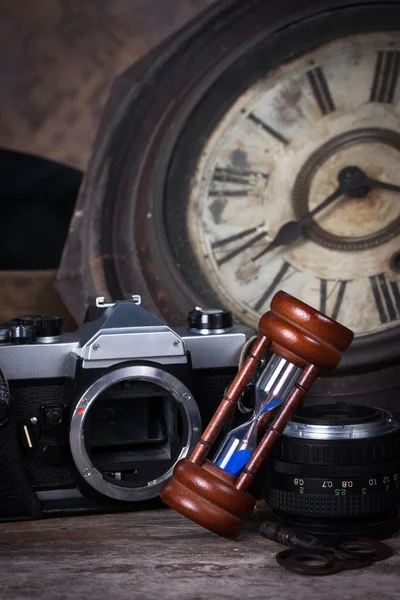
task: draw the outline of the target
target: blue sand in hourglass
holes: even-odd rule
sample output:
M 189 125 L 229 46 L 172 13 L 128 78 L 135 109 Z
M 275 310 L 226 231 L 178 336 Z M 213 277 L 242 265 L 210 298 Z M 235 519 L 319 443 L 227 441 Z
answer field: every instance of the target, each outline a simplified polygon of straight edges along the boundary
M 250 438 L 247 441 L 247 448 L 243 448 L 233 452 L 228 461 L 224 464 L 226 457 L 226 453 L 223 453 L 220 459 L 215 464 L 232 475 L 237 476 L 248 462 L 254 452 L 256 443 L 251 443 Z M 264 406 L 260 412 L 246 425 L 246 434 L 252 428 L 263 414 L 273 409 L 282 402 L 279 398 Z M 228 437 L 231 438 L 236 438 L 234 429 Z M 245 436 L 242 439 L 237 445 L 240 446 Z M 237 429 L 243 429 L 242 425 Z
M 254 450 L 244 449 L 234 452 L 226 465 L 223 468 L 223 470 L 235 476 L 237 476 L 248 462 Z M 217 464 L 217 466 L 221 466 L 222 458 Z

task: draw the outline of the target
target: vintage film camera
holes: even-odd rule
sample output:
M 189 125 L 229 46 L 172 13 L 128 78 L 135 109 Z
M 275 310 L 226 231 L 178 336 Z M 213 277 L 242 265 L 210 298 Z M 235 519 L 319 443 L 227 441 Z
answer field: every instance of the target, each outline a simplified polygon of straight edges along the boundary
M 240 353 L 251 332 L 247 327 L 233 326 L 229 311 L 194 309 L 189 316 L 189 326 L 172 329 L 140 306 L 138 296 L 128 300 L 106 305 L 104 298 L 91 298 L 84 324 L 75 332 L 61 335 L 61 319 L 47 315 L 22 317 L 3 325 L 0 331 L 0 367 L 2 371 L 0 386 L 0 516 L 3 520 L 39 517 L 54 514 L 69 514 L 131 509 L 143 501 L 158 497 L 161 488 L 172 472 L 174 465 L 192 451 L 227 387 L 236 373 Z

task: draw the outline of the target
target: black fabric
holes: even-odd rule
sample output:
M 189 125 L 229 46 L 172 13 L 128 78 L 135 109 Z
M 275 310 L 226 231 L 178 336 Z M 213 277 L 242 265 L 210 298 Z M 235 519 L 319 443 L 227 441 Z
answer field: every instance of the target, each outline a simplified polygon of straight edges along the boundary
M 72 213 L 82 178 L 82 172 L 46 159 L 6 149 L 0 149 L 0 200 L 2 212 L 2 235 L 0 239 L 0 270 L 33 269 L 54 269 L 58 268 Z

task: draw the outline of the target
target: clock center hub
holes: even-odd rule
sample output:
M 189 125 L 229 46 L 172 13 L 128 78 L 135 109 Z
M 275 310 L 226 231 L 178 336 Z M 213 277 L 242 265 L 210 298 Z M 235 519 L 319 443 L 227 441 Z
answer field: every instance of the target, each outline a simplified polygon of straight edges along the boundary
M 343 168 L 339 173 L 338 178 L 340 185 L 344 190 L 347 196 L 361 198 L 365 198 L 370 190 L 370 187 L 365 183 L 366 179 L 365 173 L 357 167 L 353 166 Z

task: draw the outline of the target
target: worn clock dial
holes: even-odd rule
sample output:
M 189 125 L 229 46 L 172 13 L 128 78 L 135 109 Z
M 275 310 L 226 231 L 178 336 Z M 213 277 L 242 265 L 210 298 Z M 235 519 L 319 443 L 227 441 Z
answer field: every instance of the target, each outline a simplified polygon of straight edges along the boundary
M 400 187 L 400 85 L 398 81 L 400 62 L 400 34 L 384 32 L 355 35 L 332 42 L 269 73 L 244 93 L 229 110 L 205 145 L 191 184 L 187 220 L 190 243 L 206 280 L 224 305 L 228 306 L 244 321 L 255 327 L 259 316 L 267 308 L 275 291 L 283 289 L 344 323 L 361 335 L 385 330 L 400 324 L 400 190 L 359 187 L 341 195 L 311 219 L 303 219 L 338 188 L 338 174 L 349 167 L 358 167 L 371 180 Z M 284 224 L 302 218 L 304 222 L 300 238 L 270 249 L 262 255 Z

